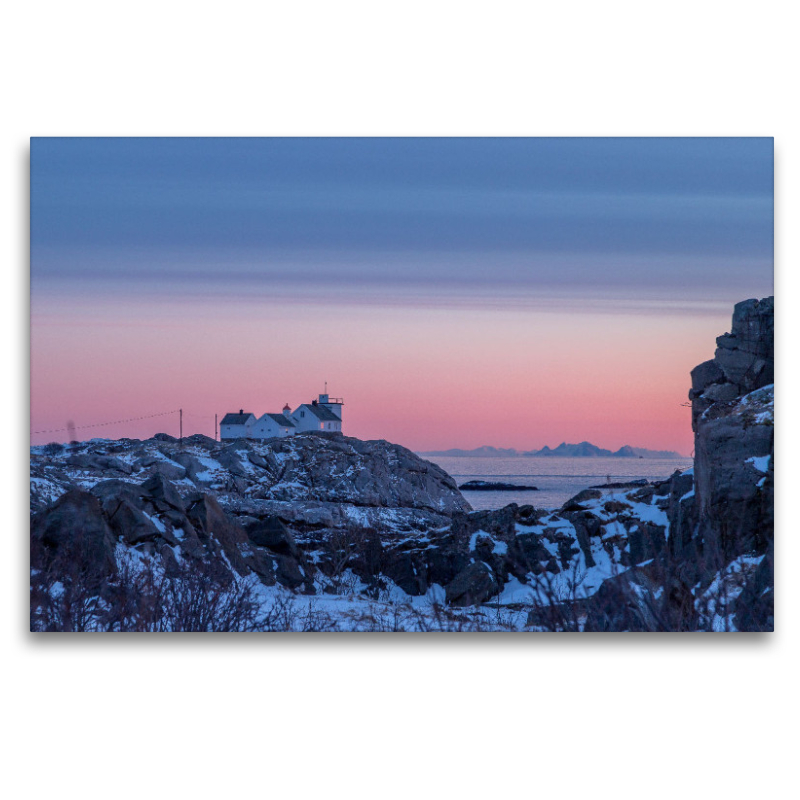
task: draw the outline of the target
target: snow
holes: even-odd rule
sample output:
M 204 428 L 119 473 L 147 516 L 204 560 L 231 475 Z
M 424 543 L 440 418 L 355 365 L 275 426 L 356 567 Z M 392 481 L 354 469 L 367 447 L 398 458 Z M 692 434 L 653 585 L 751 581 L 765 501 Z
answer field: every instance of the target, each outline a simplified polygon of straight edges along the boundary
M 740 399 L 740 404 L 745 405 L 756 403 L 764 404 L 773 402 L 774 396 L 774 384 L 768 384 L 745 395 Z
M 647 522 L 664 527 L 668 532 L 669 522 L 666 510 L 660 508 L 656 505 L 650 505 L 629 499 L 627 500 L 633 507 L 630 513 L 641 522 Z
M 501 593 L 493 600 L 502 604 L 521 604 L 525 603 L 530 604 L 533 598 L 534 591 L 530 585 L 519 581 L 516 577 L 511 576 L 509 581 L 505 585 Z
M 764 474 L 768 473 L 769 463 L 771 459 L 771 455 L 766 455 L 758 457 L 756 456 L 746 459 L 745 463 L 751 464 L 760 473 Z
M 478 538 L 488 539 L 491 543 L 493 552 L 499 555 L 506 554 L 508 549 L 506 542 L 499 542 L 490 534 L 480 529 L 471 535 L 469 548 L 470 552 L 474 551 L 477 546 L 477 542 Z
M 609 522 L 604 525 L 605 532 L 602 537 L 603 541 L 617 536 L 627 537 L 627 532 L 623 524 L 615 520 L 614 522 Z
M 695 607 L 701 617 L 715 632 L 736 631 L 730 607 L 742 592 L 747 581 L 762 561 L 764 556 L 741 555 L 716 574 L 708 587 L 695 601 Z
M 162 521 L 157 516 L 149 514 L 143 510 L 142 513 L 147 519 L 151 521 L 156 528 L 160 533 L 166 533 L 166 527 Z

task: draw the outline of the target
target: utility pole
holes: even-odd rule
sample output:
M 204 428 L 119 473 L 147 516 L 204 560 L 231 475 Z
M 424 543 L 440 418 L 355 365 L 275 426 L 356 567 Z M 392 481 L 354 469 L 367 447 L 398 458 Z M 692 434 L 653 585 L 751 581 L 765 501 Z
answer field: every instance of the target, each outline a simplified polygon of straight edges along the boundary
M 218 439 L 218 426 L 217 422 L 218 416 L 219 415 L 215 414 L 215 419 L 214 438 L 216 442 Z
M 180 440 L 179 445 L 182 450 L 182 416 L 183 414 L 182 409 L 179 409 L 179 421 L 180 431 L 179 438 Z

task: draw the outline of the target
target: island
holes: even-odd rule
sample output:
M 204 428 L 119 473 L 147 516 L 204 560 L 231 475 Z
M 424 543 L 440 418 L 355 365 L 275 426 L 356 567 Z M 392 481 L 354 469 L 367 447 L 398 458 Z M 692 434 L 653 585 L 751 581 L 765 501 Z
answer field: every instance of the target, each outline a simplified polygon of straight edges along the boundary
M 534 486 L 524 486 L 501 482 L 492 482 L 480 480 L 472 480 L 463 484 L 458 487 L 460 491 L 538 491 L 538 488 Z

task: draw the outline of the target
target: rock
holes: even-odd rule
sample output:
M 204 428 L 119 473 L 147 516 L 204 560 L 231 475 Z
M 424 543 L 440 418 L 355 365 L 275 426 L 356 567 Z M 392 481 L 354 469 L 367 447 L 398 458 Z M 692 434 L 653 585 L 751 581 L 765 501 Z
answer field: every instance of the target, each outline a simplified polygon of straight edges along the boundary
M 119 502 L 124 501 L 140 509 L 144 509 L 143 491 L 140 485 L 117 479 L 112 479 L 96 483 L 89 491 L 99 499 L 105 513 L 109 515 L 113 513 L 114 509 Z
M 268 446 L 275 456 L 282 455 L 284 468 L 277 486 L 288 484 L 295 486 L 293 500 L 314 500 L 386 508 L 413 508 L 450 516 L 455 512 L 472 510 L 469 503 L 461 496 L 453 479 L 438 467 L 420 458 L 406 448 L 384 441 L 363 441 L 344 436 L 335 438 L 299 435 L 275 440 Z
M 709 386 L 723 381 L 725 376 L 720 366 L 714 359 L 701 363 L 691 371 L 691 376 L 692 390 L 696 392 L 701 393 Z
M 533 525 L 540 514 L 547 513 L 538 511 L 529 506 L 518 506 L 514 502 L 500 509 L 474 512 L 467 514 L 458 514 L 453 517 L 451 529 L 455 535 L 465 538 L 478 531 L 483 531 L 504 540 L 509 540 L 516 535 L 516 524 Z
M 142 483 L 140 488 L 143 496 L 159 510 L 165 511 L 171 509 L 181 512 L 185 512 L 185 507 L 183 499 L 174 486 L 164 476 L 158 472 Z
M 746 386 L 750 380 L 762 372 L 767 363 L 755 355 L 744 350 L 722 348 L 717 351 L 716 362 L 721 368 L 727 381 L 736 387 L 737 394 L 742 390 L 738 387 Z
M 426 569 L 426 588 L 434 584 L 445 586 L 452 582 L 459 573 L 471 563 L 466 544 L 458 540 L 450 532 L 435 539 L 430 546 L 421 551 Z
M 171 459 L 181 466 L 185 471 L 185 476 L 195 483 L 198 481 L 198 474 L 206 471 L 207 467 L 195 456 L 187 452 L 179 452 L 171 453 Z
M 763 559 L 745 585 L 741 593 L 734 603 L 734 623 L 736 628 L 741 631 L 774 631 L 774 549 L 772 545 L 767 551 Z
M 654 564 L 647 567 L 630 569 L 603 582 L 598 591 L 585 602 L 586 621 L 584 627 L 585 632 L 652 632 L 696 630 L 698 618 L 694 605 L 695 598 L 689 587 L 675 576 L 665 575 L 661 564 Z
M 566 507 L 572 505 L 580 504 L 590 500 L 599 499 L 602 497 L 602 491 L 595 489 L 584 489 L 565 503 L 563 507 Z
M 666 545 L 666 539 L 664 527 L 648 522 L 639 521 L 634 528 L 627 532 L 627 539 L 630 556 L 630 564 L 635 565 L 654 558 L 660 554 Z
M 234 476 L 243 478 L 247 478 L 247 473 L 239 459 L 237 450 L 233 445 L 222 450 L 216 454 L 216 459 L 219 464 L 230 472 Z
M 390 549 L 387 553 L 382 572 L 407 594 L 417 596 L 424 594 L 427 590 L 426 570 L 422 556 L 418 551 L 410 552 L 406 550 Z
M 629 481 L 613 482 L 608 482 L 604 484 L 591 486 L 590 489 L 610 489 L 633 488 L 641 486 L 643 487 L 648 485 L 648 481 L 645 479 L 633 479 Z
M 111 511 L 108 516 L 108 521 L 114 533 L 123 539 L 126 543 L 134 545 L 144 541 L 153 541 L 161 537 L 160 531 L 153 522 L 138 508 L 125 500 L 120 500 Z M 170 537 L 172 545 L 176 543 L 175 537 Z
M 296 558 L 300 555 L 298 547 L 288 528 L 276 517 L 267 517 L 245 527 L 246 532 L 250 540 L 256 545 L 267 548 L 274 553 L 292 556 Z
M 155 475 L 161 476 L 168 480 L 180 480 L 186 477 L 186 470 L 178 464 L 170 461 L 153 460 L 148 466 Z
M 125 474 L 131 474 L 133 470 L 131 466 L 111 456 L 89 453 L 91 454 L 79 454 L 73 455 L 67 458 L 65 463 L 69 466 L 96 471 L 113 471 Z
M 749 300 L 735 305 L 730 333 L 718 337 L 714 361 L 701 365 L 709 374 L 718 369 L 714 384 L 700 394 L 692 393 L 692 424 L 695 436 L 694 493 L 690 491 L 689 476 L 673 478 L 669 499 L 670 538 L 669 551 L 674 562 L 673 572 L 682 572 L 689 583 L 706 582 L 723 566 L 739 556 L 771 552 L 773 536 L 774 481 L 774 428 L 772 384 L 774 380 L 774 303 L 772 297 L 761 300 Z M 765 582 L 762 602 L 755 589 L 743 591 L 736 605 L 737 628 L 744 629 L 770 628 L 772 592 Z M 766 473 L 755 467 L 767 463 Z
M 115 548 L 115 538 L 105 518 L 99 500 L 90 493 L 77 489 L 70 489 L 49 508 L 34 516 L 31 525 L 31 537 L 43 546 L 45 563 L 34 565 L 32 552 L 32 566 L 44 567 L 55 562 L 59 564 L 60 570 L 69 573 L 78 569 L 89 582 L 98 583 L 116 571 Z
M 282 585 L 292 589 L 296 589 L 304 585 L 307 580 L 306 576 L 303 572 L 295 559 L 285 555 L 279 555 L 274 557 L 276 568 L 275 574 L 278 582 Z
M 247 457 L 250 463 L 263 469 L 268 469 L 269 467 L 267 460 L 261 456 L 256 453 L 250 452 Z
M 478 480 L 474 480 L 464 483 L 458 487 L 460 491 L 538 491 L 537 487 L 518 485 L 501 482 L 493 482 Z
M 464 606 L 481 604 L 497 592 L 499 587 L 492 570 L 482 562 L 474 562 L 461 571 L 445 588 L 447 603 L 457 606 Z
M 747 424 L 746 419 L 747 406 L 741 403 L 732 407 L 714 408 L 715 413 L 700 421 L 695 438 L 695 478 L 697 510 L 702 537 L 714 547 L 719 547 L 727 557 L 750 549 L 763 553 L 772 539 L 772 531 L 763 514 L 763 488 L 760 484 L 763 475 L 748 466 L 748 459 L 772 456 L 774 427 L 766 422 Z
M 206 494 L 197 499 L 187 508 L 187 517 L 208 555 L 222 564 L 229 564 L 239 575 L 246 576 L 251 570 L 268 585 L 273 585 L 275 578 L 275 571 L 273 567 L 273 557 L 262 548 L 253 546 L 243 527 L 226 515 L 213 496 Z M 286 574 L 291 574 L 292 570 L 287 564 L 291 556 L 274 556 L 276 560 L 287 559 L 282 568 Z M 184 547 L 183 539 L 180 546 Z
M 201 434 L 194 434 L 188 437 L 185 437 L 183 441 L 185 446 L 199 446 L 206 450 L 210 451 L 219 446 L 219 442 L 212 438 Z

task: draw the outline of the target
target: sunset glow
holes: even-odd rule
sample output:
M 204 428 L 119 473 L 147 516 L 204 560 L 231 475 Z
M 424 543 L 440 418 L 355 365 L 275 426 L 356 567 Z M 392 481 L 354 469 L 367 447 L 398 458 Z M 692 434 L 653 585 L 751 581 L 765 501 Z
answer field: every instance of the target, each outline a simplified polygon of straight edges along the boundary
M 32 251 L 31 442 L 64 441 L 71 421 L 79 438 L 178 434 L 177 413 L 90 429 L 84 426 L 184 409 L 184 433 L 214 434 L 214 415 L 242 408 L 258 414 L 309 401 L 327 386 L 344 399 L 344 433 L 366 439 L 385 438 L 418 450 L 488 445 L 529 449 L 585 440 L 612 450 L 624 445 L 691 452 L 692 433 L 686 401 L 691 368 L 714 355 L 708 344 L 728 329 L 735 301 L 772 294 L 772 140 L 723 140 L 699 154 L 695 140 L 631 140 L 635 158 L 624 158 L 604 140 L 507 140 L 410 140 L 308 140 L 229 144 L 224 140 L 35 140 L 32 149 Z M 603 168 L 582 175 L 569 167 L 602 157 Z M 702 161 L 718 151 L 727 174 Z M 517 161 L 531 168 L 514 172 Z

